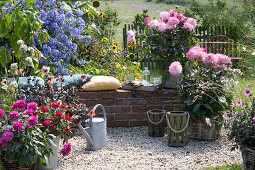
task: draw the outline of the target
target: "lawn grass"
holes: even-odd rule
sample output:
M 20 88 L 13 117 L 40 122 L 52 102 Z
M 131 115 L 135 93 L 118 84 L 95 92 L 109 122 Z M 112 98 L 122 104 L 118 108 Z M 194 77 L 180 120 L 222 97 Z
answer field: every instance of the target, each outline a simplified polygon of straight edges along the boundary
M 202 168 L 202 170 L 244 170 L 243 164 L 236 163 L 236 164 L 227 165 L 221 166 L 212 167 Z

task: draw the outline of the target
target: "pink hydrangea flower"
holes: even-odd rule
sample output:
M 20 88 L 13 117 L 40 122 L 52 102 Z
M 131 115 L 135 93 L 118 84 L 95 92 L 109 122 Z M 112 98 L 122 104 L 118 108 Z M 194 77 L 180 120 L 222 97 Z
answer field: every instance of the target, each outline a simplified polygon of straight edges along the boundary
M 194 30 L 195 27 L 196 29 L 197 24 L 196 20 L 193 18 L 189 18 L 185 21 L 188 23 L 192 25 Z
M 210 65 L 212 66 L 217 64 L 218 58 L 218 56 L 214 54 L 211 53 L 206 55 L 205 56 L 203 59 L 205 64 Z
M 164 20 L 165 21 L 169 20 L 170 16 L 170 13 L 166 11 L 162 11 L 160 14 L 160 19 Z
M 6 115 L 4 110 L 2 109 L 0 109 L 0 119 L 5 115 Z
M 16 111 L 12 111 L 9 116 L 9 117 L 11 120 L 15 120 L 19 119 L 19 116 L 20 118 L 19 112 Z
M 171 17 L 168 21 L 169 24 L 174 25 L 178 25 L 180 23 L 179 19 L 175 17 Z
M 34 126 L 38 124 L 38 118 L 35 116 L 30 116 L 28 119 L 29 125 Z
M 150 23 L 151 17 L 146 17 L 144 21 L 145 24 L 148 25 Z
M 166 30 L 166 23 L 163 21 L 159 21 L 157 26 L 157 30 L 160 32 L 165 32 Z
M 245 96 L 246 94 L 247 98 L 248 99 L 251 95 L 252 92 L 250 87 L 249 89 L 247 88 L 245 88 L 244 93 Z
M 236 102 L 236 106 L 241 107 L 242 107 L 242 101 L 239 99 L 237 99 Z
M 50 71 L 50 67 L 43 66 L 41 70 L 41 71 L 44 76 L 45 76 L 46 74 L 47 76 Z
M 32 102 L 28 103 L 28 109 L 30 109 L 34 111 L 32 112 L 36 112 L 38 107 L 38 104 L 35 102 Z
M 64 144 L 63 148 L 61 150 L 62 155 L 64 156 L 68 156 L 70 154 L 71 150 L 71 144 L 69 143 L 65 144 Z
M 22 124 L 23 126 L 23 123 L 19 121 L 17 121 L 13 123 L 13 127 L 15 131 L 22 131 L 23 129 Z
M 175 61 L 172 63 L 171 64 L 169 67 L 169 73 L 174 76 L 176 77 L 182 74 L 182 66 L 180 62 L 176 61 Z
M 6 142 L 10 142 L 12 140 L 14 136 L 11 130 L 4 130 L 4 131 L 2 135 L 2 140 Z
M 129 30 L 127 34 L 127 40 L 130 42 L 134 42 L 137 40 L 135 38 L 136 32 L 132 30 Z
M 212 125 L 210 121 L 210 118 L 205 118 L 206 124 L 211 127 Z

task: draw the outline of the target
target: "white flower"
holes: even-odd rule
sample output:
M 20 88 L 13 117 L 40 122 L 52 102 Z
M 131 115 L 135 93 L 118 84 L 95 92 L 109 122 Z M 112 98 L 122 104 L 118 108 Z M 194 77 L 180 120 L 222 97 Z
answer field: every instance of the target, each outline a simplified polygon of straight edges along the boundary
M 24 43 L 23 45 L 21 45 L 19 49 L 21 53 L 22 52 L 26 52 L 27 51 L 27 47 Z
M 25 60 L 27 63 L 32 63 L 33 62 L 31 57 L 26 57 Z
M 243 51 L 246 51 L 246 49 L 247 48 L 243 47 Z
M 29 47 L 28 50 L 28 52 L 32 54 L 33 52 L 34 54 L 34 50 L 33 47 Z
M 10 87 L 14 88 L 18 88 L 18 85 L 16 81 L 12 81 L 10 84 Z
M 18 68 L 18 64 L 16 63 L 12 63 L 10 67 L 11 70 L 14 70 Z
M 17 43 L 19 45 L 24 45 L 24 41 L 22 40 L 18 40 Z
M 255 52 L 250 53 L 255 56 Z

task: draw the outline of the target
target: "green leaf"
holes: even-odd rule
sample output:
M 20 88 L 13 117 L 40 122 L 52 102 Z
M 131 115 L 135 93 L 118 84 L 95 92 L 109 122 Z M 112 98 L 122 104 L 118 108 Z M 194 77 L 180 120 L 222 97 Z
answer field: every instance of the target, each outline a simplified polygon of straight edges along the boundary
M 47 163 L 44 159 L 40 158 L 39 159 L 39 163 L 42 165 L 46 166 L 47 164 Z
M 195 112 L 199 109 L 201 104 L 197 103 L 199 104 L 196 104 L 193 108 L 193 112 Z
M 5 47 L 2 47 L 0 50 L 0 63 L 3 67 L 7 67 L 6 66 L 12 59 L 11 55 L 10 55 L 8 50 L 5 49 Z
M 8 26 L 6 20 L 2 20 L 0 24 L 0 37 L 3 37 L 7 35 L 9 31 L 8 30 Z
M 203 104 L 206 108 L 212 111 L 213 111 L 212 107 L 208 104 Z

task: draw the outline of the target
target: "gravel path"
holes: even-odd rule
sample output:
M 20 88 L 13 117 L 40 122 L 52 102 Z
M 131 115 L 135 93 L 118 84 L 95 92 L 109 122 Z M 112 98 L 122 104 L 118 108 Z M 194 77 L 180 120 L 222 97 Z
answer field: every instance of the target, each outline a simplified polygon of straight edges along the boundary
M 72 147 L 72 153 L 67 157 L 59 157 L 59 161 L 58 170 L 65 170 L 106 169 L 175 169 L 186 170 L 199 169 L 204 167 L 213 166 L 236 163 L 240 163 L 242 162 L 240 150 L 230 151 L 231 146 L 231 142 L 226 139 L 226 136 L 222 135 L 221 139 L 214 141 L 200 141 L 190 140 L 187 146 L 176 148 L 167 146 L 167 134 L 163 137 L 149 137 L 148 134 L 147 127 L 133 127 L 131 128 L 108 128 L 107 131 L 108 143 L 106 148 L 96 151 L 86 151 L 86 140 L 80 137 L 75 137 L 70 140 Z

